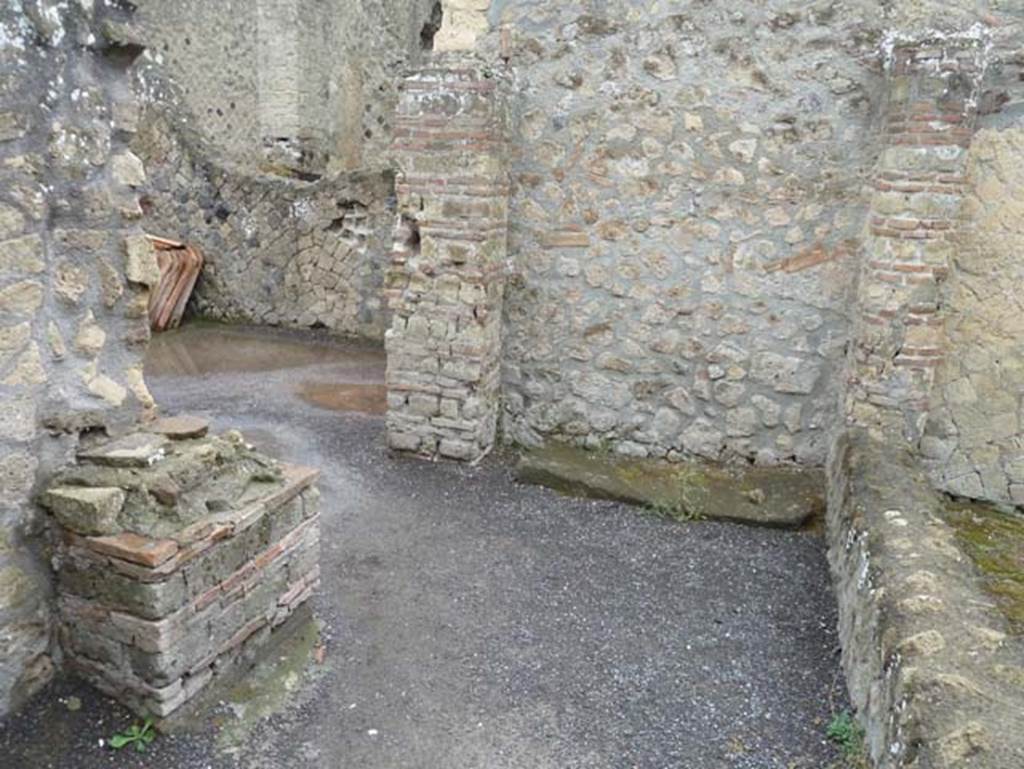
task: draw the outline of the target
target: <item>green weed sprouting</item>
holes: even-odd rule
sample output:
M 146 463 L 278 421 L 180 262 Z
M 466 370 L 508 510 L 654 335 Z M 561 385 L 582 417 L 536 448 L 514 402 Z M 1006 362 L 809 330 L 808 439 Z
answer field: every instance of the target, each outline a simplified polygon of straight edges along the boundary
M 156 734 L 151 717 L 146 719 L 141 725 L 135 723 L 124 732 L 113 735 L 108 742 L 113 749 L 120 749 L 133 744 L 136 750 L 141 753 L 145 751 L 147 746 L 155 740 Z

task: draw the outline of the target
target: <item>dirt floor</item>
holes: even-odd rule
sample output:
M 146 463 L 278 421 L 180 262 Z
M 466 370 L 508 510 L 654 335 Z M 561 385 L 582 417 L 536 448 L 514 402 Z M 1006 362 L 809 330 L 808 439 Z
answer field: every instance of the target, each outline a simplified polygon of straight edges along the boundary
M 313 604 L 314 618 L 296 621 L 296 631 L 243 684 L 216 690 L 181 730 L 158 738 L 144 754 L 109 749 L 106 738 L 133 722 L 128 714 L 84 684 L 63 679 L 0 730 L 0 766 L 4 769 L 89 769 L 96 767 L 295 769 L 571 769 L 822 769 L 837 758 L 824 736 L 831 713 L 844 707 L 831 595 L 821 536 L 810 532 L 787 532 L 719 523 L 673 523 L 617 503 L 577 500 L 513 482 L 510 456 L 496 456 L 473 468 L 390 457 L 383 443 L 383 354 L 379 350 L 282 333 L 197 325 L 156 338 L 151 350 L 148 379 L 164 412 L 211 416 L 217 429 L 240 428 L 253 443 L 282 459 L 323 468 L 323 586 Z

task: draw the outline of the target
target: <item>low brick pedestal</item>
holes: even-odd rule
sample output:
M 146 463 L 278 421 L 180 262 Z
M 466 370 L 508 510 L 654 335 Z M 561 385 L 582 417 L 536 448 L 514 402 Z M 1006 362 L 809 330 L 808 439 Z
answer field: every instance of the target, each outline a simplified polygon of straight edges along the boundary
M 190 421 L 167 420 L 152 433 L 140 433 L 79 453 L 79 464 L 61 474 L 43 495 L 42 502 L 55 516 L 61 639 L 70 666 L 107 693 L 138 713 L 165 718 L 191 699 L 216 676 L 252 654 L 311 595 L 319 581 L 319 496 L 316 470 L 278 464 L 252 451 L 238 433 L 207 439 Z

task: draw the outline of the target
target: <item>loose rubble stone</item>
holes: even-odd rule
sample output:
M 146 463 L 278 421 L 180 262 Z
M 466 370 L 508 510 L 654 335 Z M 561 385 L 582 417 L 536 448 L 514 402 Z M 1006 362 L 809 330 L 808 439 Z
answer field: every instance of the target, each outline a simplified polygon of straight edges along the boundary
M 191 416 L 163 417 L 148 425 L 147 429 L 151 432 L 163 435 L 174 440 L 178 440 L 204 437 L 209 429 L 209 421 L 202 418 Z
M 143 433 L 135 433 L 124 438 L 103 445 L 97 448 L 80 450 L 77 455 L 79 460 L 87 462 L 115 467 L 149 467 L 164 459 L 168 443 L 162 436 Z
M 50 508 L 64 526 L 81 534 L 115 534 L 119 529 L 118 519 L 127 496 L 121 489 L 114 487 L 55 487 L 43 494 L 42 503 Z

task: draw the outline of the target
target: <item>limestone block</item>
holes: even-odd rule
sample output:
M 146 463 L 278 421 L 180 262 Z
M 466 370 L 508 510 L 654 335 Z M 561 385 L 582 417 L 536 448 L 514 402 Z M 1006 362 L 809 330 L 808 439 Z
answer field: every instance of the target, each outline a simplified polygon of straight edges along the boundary
M 810 394 L 819 378 L 820 372 L 820 363 L 795 357 L 766 352 L 755 355 L 750 374 L 755 380 L 771 385 L 776 392 L 791 394 Z
M 44 493 L 42 501 L 55 515 L 63 526 L 78 533 L 88 535 L 117 534 L 120 530 L 118 519 L 126 499 L 125 491 L 115 487 L 57 487 Z
M 0 243 L 0 273 L 36 274 L 42 272 L 45 267 L 43 242 L 39 235 L 30 235 Z
M 99 354 L 106 342 L 106 334 L 97 323 L 93 314 L 90 310 L 80 324 L 75 339 L 75 348 L 81 354 L 93 357 Z
M 117 407 L 123 404 L 127 396 L 127 389 L 106 375 L 87 370 L 84 374 L 83 378 L 89 392 L 111 405 Z
M 64 358 L 67 354 L 67 347 L 59 327 L 55 322 L 51 320 L 47 323 L 46 339 L 52 355 L 59 360 Z
M 111 160 L 110 166 L 112 179 L 119 184 L 131 187 L 140 187 L 144 185 L 147 179 L 143 163 L 137 156 L 127 151 L 114 156 Z
M 38 465 L 38 460 L 30 454 L 23 452 L 11 452 L 0 458 L 0 497 L 9 502 L 18 499 L 26 497 L 30 493 L 35 480 L 35 476 Z
M 8 313 L 15 316 L 21 316 L 32 315 L 41 307 L 43 299 L 43 288 L 41 284 L 35 281 L 20 281 L 0 290 L 0 313 Z
M 47 381 L 47 374 L 43 364 L 38 345 L 33 341 L 22 353 L 18 358 L 13 369 L 3 380 L 4 384 L 14 386 L 33 386 L 41 384 Z
M 475 48 L 479 39 L 489 31 L 490 26 L 486 12 L 490 5 L 490 0 L 444 0 L 444 14 L 441 28 L 434 39 L 434 49 L 439 52 L 450 51 L 469 51 Z
M 13 353 L 22 349 L 28 342 L 31 337 L 31 324 L 26 322 L 15 325 L 0 327 L 0 355 Z
M 28 441 L 36 436 L 36 407 L 33 399 L 24 397 L 0 399 L 0 437 L 16 441 Z
M 129 281 L 152 288 L 160 282 L 160 270 L 152 243 L 145 237 L 141 235 L 136 235 L 125 238 L 126 262 L 126 275 Z
M 23 232 L 26 225 L 26 221 L 24 215 L 14 207 L 4 205 L 0 205 L 0 238 L 6 239 L 19 235 Z
M 89 279 L 85 271 L 75 264 L 68 260 L 62 260 L 57 266 L 53 280 L 53 289 L 59 297 L 72 304 L 77 304 L 88 289 Z

